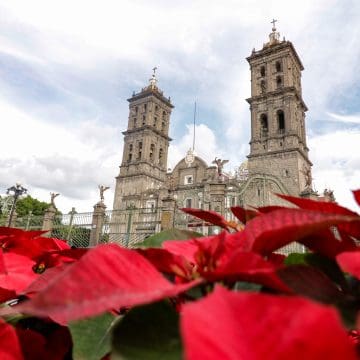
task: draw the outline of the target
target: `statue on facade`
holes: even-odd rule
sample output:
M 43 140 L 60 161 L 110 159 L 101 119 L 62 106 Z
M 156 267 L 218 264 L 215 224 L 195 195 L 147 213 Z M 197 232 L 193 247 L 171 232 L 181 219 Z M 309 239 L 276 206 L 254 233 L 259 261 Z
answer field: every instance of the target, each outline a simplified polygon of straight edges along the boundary
M 328 189 L 326 188 L 323 193 L 324 196 L 326 201 L 333 202 L 335 201 L 334 191 L 330 189 Z
M 304 170 L 302 170 L 303 175 L 304 173 L 305 179 L 305 188 L 311 188 L 312 184 L 312 180 L 311 169 L 309 168 L 305 168 L 304 166 Z
M 56 206 L 54 202 L 55 198 L 61 194 L 52 192 L 50 193 L 51 199 L 51 204 L 55 209 L 56 207 Z
M 99 190 L 100 194 L 100 201 L 103 202 L 104 202 L 104 192 L 109 189 L 110 189 L 110 187 L 102 185 L 98 185 Z
M 219 178 L 222 174 L 222 170 L 224 166 L 224 164 L 228 163 L 230 161 L 228 160 L 223 160 L 219 158 L 219 160 L 216 156 L 215 158 L 216 159 L 211 162 L 217 166 L 218 177 L 219 175 Z

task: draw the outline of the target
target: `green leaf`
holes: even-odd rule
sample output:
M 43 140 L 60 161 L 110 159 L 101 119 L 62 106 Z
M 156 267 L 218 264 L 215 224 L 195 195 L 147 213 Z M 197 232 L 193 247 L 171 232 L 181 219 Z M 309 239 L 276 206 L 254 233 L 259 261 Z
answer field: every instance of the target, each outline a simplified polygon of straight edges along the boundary
M 99 316 L 86 319 L 74 322 L 69 325 L 73 340 L 73 358 L 76 360 L 96 360 L 100 359 L 111 350 L 110 345 L 110 338 L 111 330 L 118 318 L 109 313 L 106 313 Z
M 142 242 L 136 245 L 137 247 L 144 248 L 160 248 L 163 242 L 167 240 L 184 240 L 203 236 L 202 234 L 195 232 L 187 230 L 181 230 L 173 228 L 174 229 L 165 230 L 149 237 Z
M 112 337 L 112 351 L 111 360 L 178 360 L 182 359 L 182 348 L 179 331 L 179 320 L 178 315 L 169 302 L 163 301 L 140 307 L 133 308 L 115 326 Z
M 285 265 L 292 265 L 307 264 L 306 259 L 306 253 L 290 253 L 286 258 L 284 262 Z

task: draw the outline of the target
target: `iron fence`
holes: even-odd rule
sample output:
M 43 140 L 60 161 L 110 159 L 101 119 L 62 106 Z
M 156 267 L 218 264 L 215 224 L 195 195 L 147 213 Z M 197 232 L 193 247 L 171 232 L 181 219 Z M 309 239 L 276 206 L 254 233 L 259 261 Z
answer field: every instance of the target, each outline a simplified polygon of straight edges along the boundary
M 94 226 L 94 212 L 82 213 L 77 213 L 73 210 L 68 214 L 56 215 L 53 220 L 51 229 L 47 236 L 66 240 L 70 246 L 79 247 L 87 247 L 92 246 L 91 242 L 91 238 L 96 231 L 96 243 L 117 243 L 125 247 L 133 247 L 140 242 L 161 230 L 161 222 L 162 208 L 153 209 L 144 208 L 140 209 L 112 210 L 102 212 L 99 228 Z M 202 234 L 206 236 L 219 233 L 222 229 L 183 212 L 177 208 L 173 210 L 173 222 L 172 227 L 194 231 Z M 41 230 L 43 225 L 44 217 L 30 214 L 23 217 L 19 217 L 15 219 L 15 227 L 27 230 Z M 284 254 L 295 252 L 305 252 L 305 247 L 297 243 L 292 243 L 279 250 L 278 252 Z M 225 209 L 224 215 L 227 220 L 236 220 L 233 215 L 230 209 Z M 7 226 L 7 219 L 4 217 L 0 219 L 0 226 Z

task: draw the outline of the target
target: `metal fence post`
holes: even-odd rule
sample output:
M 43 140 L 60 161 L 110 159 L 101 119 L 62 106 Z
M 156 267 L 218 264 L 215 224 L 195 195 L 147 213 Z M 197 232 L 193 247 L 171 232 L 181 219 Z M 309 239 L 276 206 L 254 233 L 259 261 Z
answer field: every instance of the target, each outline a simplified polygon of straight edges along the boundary
M 70 240 L 72 228 L 74 216 L 76 213 L 75 207 L 72 207 L 72 209 L 70 213 L 69 229 L 68 234 L 66 239 L 69 244 L 72 245 Z
M 29 230 L 30 221 L 32 216 L 32 210 L 30 210 L 28 214 L 28 216 L 26 226 L 26 230 Z

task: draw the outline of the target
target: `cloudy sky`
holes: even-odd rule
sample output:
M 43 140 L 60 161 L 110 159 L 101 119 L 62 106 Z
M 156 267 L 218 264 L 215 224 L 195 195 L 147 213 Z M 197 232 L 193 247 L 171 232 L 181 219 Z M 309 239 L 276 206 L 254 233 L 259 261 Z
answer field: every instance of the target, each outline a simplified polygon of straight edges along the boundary
M 192 123 L 194 100 L 198 105 L 196 153 L 209 162 L 216 156 L 231 159 L 225 170 L 233 170 L 245 159 L 249 151 L 250 113 L 245 98 L 250 97 L 250 80 L 249 67 L 245 59 L 254 47 L 258 50 L 268 38 L 272 18 L 278 19 L 277 27 L 283 37 L 293 42 L 305 67 L 302 79 L 303 97 L 309 109 L 307 116 L 307 132 L 315 187 L 320 193 L 325 187 L 334 189 L 338 202 L 356 209 L 349 189 L 360 188 L 360 2 L 356 0 L 304 0 L 300 2 L 283 1 L 227 0 L 220 1 L 202 0 L 183 1 L 145 0 L 61 0 L 0 0 L 0 194 L 20 180 L 33 196 L 48 202 L 52 191 L 62 193 L 57 199 L 59 209 L 67 213 L 74 205 L 78 211 L 91 211 L 98 198 L 97 184 L 105 184 L 112 188 L 106 195 L 107 208 L 112 209 L 113 191 L 121 160 L 123 141 L 121 132 L 126 128 L 128 112 L 127 98 L 147 83 L 153 67 L 158 66 L 159 86 L 175 105 L 171 119 L 170 136 L 174 139 L 169 150 L 170 168 L 182 158 L 192 142 Z

